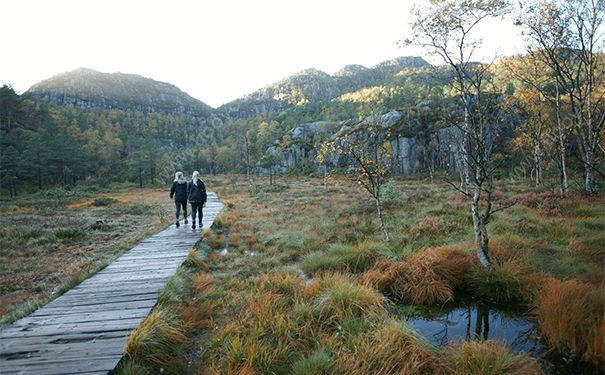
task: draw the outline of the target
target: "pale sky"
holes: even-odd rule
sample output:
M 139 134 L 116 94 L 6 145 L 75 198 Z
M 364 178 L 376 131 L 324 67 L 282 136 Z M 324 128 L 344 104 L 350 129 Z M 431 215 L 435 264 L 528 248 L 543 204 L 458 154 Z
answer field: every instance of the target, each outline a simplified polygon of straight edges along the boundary
M 369 67 L 385 60 L 406 55 L 418 55 L 428 59 L 423 51 L 411 47 L 401 48 L 396 44 L 408 31 L 410 1 L 400 0 L 314 0 L 296 1 L 282 0 L 146 1 L 124 0 L 0 0 L 0 85 L 9 84 L 18 92 L 24 92 L 34 83 L 60 73 L 83 67 L 110 73 L 115 72 L 132 73 L 173 84 L 190 95 L 214 107 L 228 102 L 303 69 L 313 67 L 331 74 L 347 64 L 360 64 Z M 487 24 L 484 33 L 485 56 L 508 55 L 523 52 L 523 45 L 517 31 L 510 20 Z

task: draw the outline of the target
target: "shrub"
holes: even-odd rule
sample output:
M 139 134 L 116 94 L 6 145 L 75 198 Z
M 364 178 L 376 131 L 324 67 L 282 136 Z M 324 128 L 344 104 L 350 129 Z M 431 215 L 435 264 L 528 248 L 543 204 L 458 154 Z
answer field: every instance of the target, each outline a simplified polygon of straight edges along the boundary
M 381 197 L 384 203 L 395 203 L 399 201 L 403 198 L 403 192 L 394 180 L 389 180 L 381 190 Z
M 547 277 L 537 296 L 537 316 L 541 332 L 552 346 L 564 350 L 571 350 L 583 359 L 595 363 L 602 361 L 605 354 L 603 342 L 605 328 L 603 307 L 605 300 L 602 289 L 598 289 L 589 284 L 574 280 L 566 280 L 562 281 Z
M 495 341 L 487 341 L 470 341 L 462 343 L 460 346 L 451 348 L 454 365 L 457 374 L 466 375 L 464 374 L 473 375 L 477 374 L 488 375 L 495 374 L 528 375 L 543 374 L 535 359 L 523 354 L 515 355 L 510 353 L 506 348 L 501 346 Z

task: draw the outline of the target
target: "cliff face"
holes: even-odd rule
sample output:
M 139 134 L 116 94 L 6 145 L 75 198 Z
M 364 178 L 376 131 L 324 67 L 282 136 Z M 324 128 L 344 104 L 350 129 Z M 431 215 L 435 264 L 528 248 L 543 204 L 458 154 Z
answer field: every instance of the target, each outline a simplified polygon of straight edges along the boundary
M 414 137 L 394 136 L 389 140 L 393 153 L 393 173 L 403 175 L 415 173 L 422 169 L 431 168 L 457 170 L 459 166 L 457 146 L 459 129 L 455 127 L 449 127 L 437 131 L 430 135 L 428 140 Z M 322 142 L 335 137 L 344 132 L 348 132 L 362 126 L 364 122 L 341 121 L 335 122 L 320 121 L 311 123 L 302 124 L 291 130 L 289 135 L 292 141 L 287 148 L 279 148 L 277 144 L 269 148 L 268 152 L 274 154 L 278 160 L 278 169 L 283 172 L 288 172 L 298 169 L 314 170 L 319 172 L 321 168 L 316 158 Z M 383 134 L 387 134 L 385 130 L 395 128 L 404 118 L 404 112 L 393 110 L 381 115 L 377 124 L 384 130 Z M 342 161 L 334 155 L 331 159 L 333 165 L 342 165 Z
M 430 66 L 426 61 L 419 57 L 402 57 L 387 61 L 370 68 L 359 65 L 347 65 L 332 75 L 315 69 L 309 69 L 301 71 L 236 100 L 219 107 L 218 111 L 224 115 L 234 118 L 246 118 L 260 113 L 281 111 L 293 106 L 319 101 L 329 100 L 348 92 L 356 91 L 362 88 L 386 84 L 390 82 L 397 73 L 406 68 L 418 68 Z
M 107 74 L 88 69 L 78 69 L 74 71 L 60 74 L 36 84 L 30 88 L 29 92 L 42 100 L 58 105 L 82 108 L 97 108 L 131 110 L 146 112 L 161 112 L 179 115 L 183 114 L 205 119 L 213 114 L 213 108 L 183 92 L 174 85 L 149 79 L 138 75 L 119 73 Z

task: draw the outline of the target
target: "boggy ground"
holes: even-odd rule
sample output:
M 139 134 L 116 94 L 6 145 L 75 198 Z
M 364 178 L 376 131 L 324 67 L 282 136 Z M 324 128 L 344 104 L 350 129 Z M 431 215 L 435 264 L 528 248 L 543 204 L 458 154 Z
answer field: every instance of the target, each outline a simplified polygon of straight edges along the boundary
M 503 192 L 496 194 L 500 202 L 515 198 L 517 205 L 497 215 L 490 225 L 495 268 L 491 273 L 480 268 L 474 258 L 472 227 L 467 203 L 443 183 L 432 184 L 416 178 L 399 179 L 385 190 L 387 228 L 395 240 L 385 244 L 377 225 L 373 204 L 358 187 L 343 179 L 332 180 L 325 191 L 318 178 L 282 178 L 277 185 L 251 184 L 243 177 L 231 176 L 207 181 L 209 187 L 217 191 L 227 207 L 160 295 L 159 303 L 149 317 L 131 336 L 120 369 L 120 373 L 279 374 L 534 374 L 565 371 L 545 365 L 527 355 L 511 353 L 495 341 L 468 341 L 436 349 L 406 326 L 401 311 L 412 313 L 420 306 L 439 306 L 462 297 L 508 307 L 515 305 L 529 318 L 537 320 L 542 338 L 570 362 L 581 359 L 602 367 L 604 332 L 603 261 L 605 254 L 605 201 L 603 196 L 585 197 L 573 194 L 563 199 L 549 192 L 535 192 L 502 182 Z
M 31 312 L 37 307 L 62 293 L 97 271 L 141 240 L 160 230 L 172 221 L 173 206 L 167 189 L 113 188 L 112 189 L 83 188 L 55 189 L 22 196 L 17 199 L 0 201 L 0 325 L 5 325 Z

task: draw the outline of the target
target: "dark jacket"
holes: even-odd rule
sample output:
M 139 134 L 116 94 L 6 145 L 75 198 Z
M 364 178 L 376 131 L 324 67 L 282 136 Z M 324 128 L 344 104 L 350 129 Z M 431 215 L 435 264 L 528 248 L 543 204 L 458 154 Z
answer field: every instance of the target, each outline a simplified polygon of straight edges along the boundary
M 188 184 L 188 196 L 189 202 L 194 203 L 205 203 L 207 200 L 207 196 L 205 186 L 202 180 L 198 179 L 196 183 L 190 182 Z
M 174 200 L 177 202 L 186 202 L 188 197 L 187 181 L 183 179 L 184 180 L 175 180 L 173 183 L 170 194 L 171 199 L 174 195 Z

